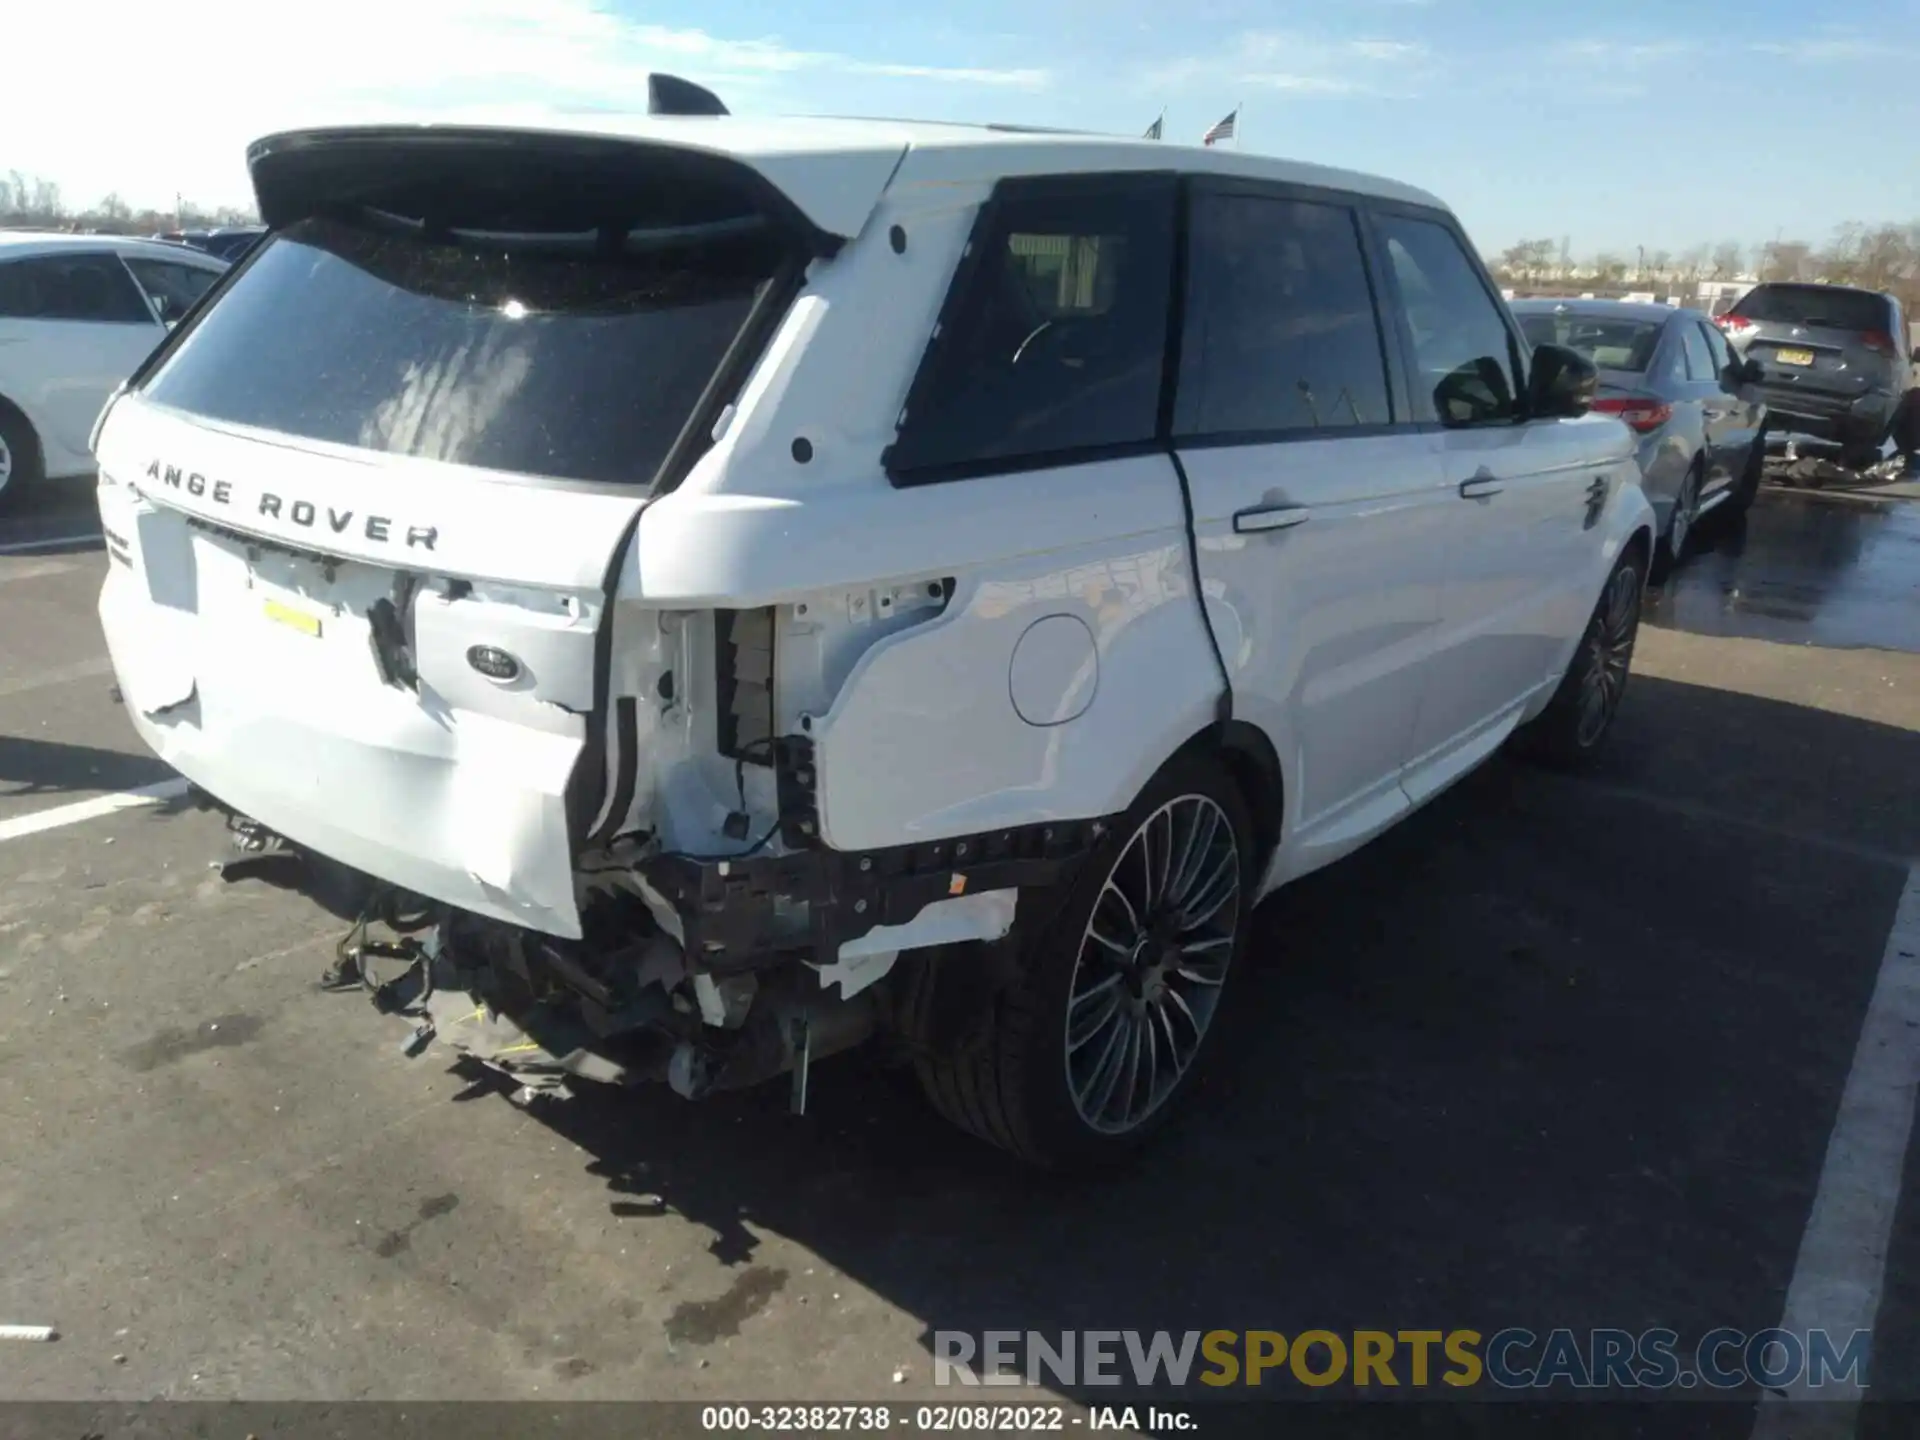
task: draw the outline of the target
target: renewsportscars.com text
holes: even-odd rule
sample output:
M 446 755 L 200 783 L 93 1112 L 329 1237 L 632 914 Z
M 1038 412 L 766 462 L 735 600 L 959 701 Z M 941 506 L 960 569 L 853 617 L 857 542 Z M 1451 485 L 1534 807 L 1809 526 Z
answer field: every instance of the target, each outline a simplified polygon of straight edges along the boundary
M 1459 1390 L 1733 1390 L 1744 1386 L 1865 1385 L 1871 1333 L 1719 1328 L 1686 1342 L 1676 1331 L 1508 1327 L 1488 1334 L 1472 1329 L 1245 1331 L 935 1331 L 933 1380 L 940 1386 L 1020 1385 L 1243 1388 L 1276 1386 Z

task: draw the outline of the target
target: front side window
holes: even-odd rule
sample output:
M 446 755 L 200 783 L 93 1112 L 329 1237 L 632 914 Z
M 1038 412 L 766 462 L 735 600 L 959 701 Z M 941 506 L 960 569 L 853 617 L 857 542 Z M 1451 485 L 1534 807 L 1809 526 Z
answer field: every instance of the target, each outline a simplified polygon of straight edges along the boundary
M 35 256 L 0 262 L 0 316 L 22 319 L 92 323 L 153 324 L 153 316 L 133 280 L 117 256 L 105 252 Z
M 1718 369 L 1715 365 L 1704 335 L 1697 323 L 1685 322 L 1681 326 L 1686 368 L 1689 378 L 1696 383 L 1712 382 L 1718 379 Z
M 1454 233 L 1442 224 L 1395 215 L 1382 215 L 1376 220 L 1399 291 L 1419 373 L 1414 378 L 1412 399 L 1419 417 L 1452 426 L 1510 423 L 1522 416 L 1519 357 L 1501 313 Z
M 1343 206 L 1257 196 L 1203 193 L 1194 203 L 1190 226 L 1190 284 L 1174 428 L 1183 437 L 1331 430 L 1388 424 L 1392 418 L 1381 334 L 1353 213 Z
M 651 481 L 778 263 L 778 252 L 752 231 L 663 248 L 643 234 L 449 231 L 439 237 L 369 216 L 362 221 L 311 218 L 274 237 L 167 357 L 144 388 L 149 399 L 197 416 L 366 450 L 558 479 L 645 485 Z
M 984 211 L 910 395 L 898 438 L 885 457 L 890 472 L 902 476 L 961 467 L 1006 468 L 1153 440 L 1165 353 L 1174 224 L 1174 187 L 1167 177 L 1145 176 L 1087 182 L 1047 179 L 1004 182 Z
M 1713 360 L 1715 378 L 1723 376 L 1734 363 L 1730 346 L 1723 335 L 1716 329 L 1710 326 L 1701 325 L 1699 321 L 1693 321 L 1694 326 L 1701 330 L 1706 340 Z

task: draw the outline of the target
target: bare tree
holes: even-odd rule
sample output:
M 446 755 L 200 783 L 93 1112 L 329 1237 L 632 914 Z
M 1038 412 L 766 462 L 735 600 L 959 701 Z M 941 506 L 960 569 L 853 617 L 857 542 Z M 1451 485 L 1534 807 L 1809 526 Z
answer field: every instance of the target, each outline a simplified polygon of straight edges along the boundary
M 1758 270 L 1760 280 L 1776 282 L 1789 282 L 1814 278 L 1813 247 L 1804 241 L 1777 240 L 1762 246 Z
M 1625 275 L 1628 268 L 1626 262 L 1619 257 L 1610 253 L 1604 252 L 1595 258 L 1591 265 L 1591 273 L 1596 280 L 1604 284 L 1618 283 Z
M 1662 279 L 1671 278 L 1674 266 L 1672 254 L 1666 250 L 1655 250 L 1646 256 L 1646 267 L 1653 276 Z
M 1696 283 L 1705 272 L 1709 264 L 1710 249 L 1707 245 L 1701 244 L 1690 248 L 1681 254 L 1677 263 L 1681 279 L 1688 284 Z
M 151 234 L 176 228 L 202 228 L 255 224 L 258 219 L 248 210 L 235 206 L 209 207 L 183 204 L 178 216 L 171 210 L 137 209 L 115 191 L 89 210 L 73 214 L 63 207 L 59 185 L 15 170 L 0 173 L 0 228 L 70 228 L 111 233 Z
M 1745 256 L 1743 247 L 1736 242 L 1726 241 L 1718 244 L 1713 249 L 1710 261 L 1710 277 L 1716 279 L 1731 279 L 1741 273 Z
M 1519 242 L 1503 251 L 1493 268 L 1505 279 L 1536 279 L 1541 277 L 1552 267 L 1556 246 L 1552 240 L 1538 239 Z

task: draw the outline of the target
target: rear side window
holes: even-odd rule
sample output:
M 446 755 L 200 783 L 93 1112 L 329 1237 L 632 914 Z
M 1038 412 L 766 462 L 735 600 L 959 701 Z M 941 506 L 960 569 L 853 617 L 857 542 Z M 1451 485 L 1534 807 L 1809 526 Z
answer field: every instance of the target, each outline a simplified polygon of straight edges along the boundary
M 885 456 L 889 471 L 903 479 L 972 467 L 999 469 L 1150 442 L 1155 434 L 1165 352 L 1174 224 L 1174 186 L 1170 177 L 1143 176 L 1087 181 L 1056 179 L 1003 182 L 982 214 L 909 397 L 897 440 Z
M 1891 331 L 1892 321 L 1888 300 L 1878 294 L 1834 286 L 1787 284 L 1760 284 L 1739 301 L 1728 312 L 1759 323 L 1772 323 L 1853 331 Z
M 662 251 L 634 236 L 451 232 L 432 240 L 409 226 L 313 219 L 272 238 L 146 384 L 150 399 L 194 415 L 367 450 L 559 479 L 643 485 L 651 481 L 778 260 L 765 241 L 711 239 Z
M 177 319 L 195 304 L 219 277 L 220 272 L 201 267 L 129 256 L 126 263 L 163 317 L 169 320 Z
M 117 256 L 99 253 L 29 257 L 0 263 L 0 317 L 56 321 L 154 324 L 153 316 L 134 281 Z
M 1376 220 L 1403 305 L 1418 370 L 1412 388 L 1417 417 L 1452 426 L 1503 424 L 1521 419 L 1520 365 L 1517 349 L 1498 307 L 1454 233 L 1442 224 L 1383 213 Z
M 1190 284 L 1174 430 L 1181 436 L 1223 436 L 1338 429 L 1388 424 L 1392 419 L 1383 344 L 1354 214 L 1342 206 L 1248 195 L 1204 194 L 1195 199 L 1190 227 Z

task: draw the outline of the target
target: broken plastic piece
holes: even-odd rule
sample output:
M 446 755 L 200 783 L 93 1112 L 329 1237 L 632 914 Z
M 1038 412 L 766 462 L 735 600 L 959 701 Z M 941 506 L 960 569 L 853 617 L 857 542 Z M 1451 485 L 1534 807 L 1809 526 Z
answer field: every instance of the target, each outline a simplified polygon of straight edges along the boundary
M 19 1325 L 0 1325 L 0 1340 L 11 1340 L 49 1342 L 58 1338 L 58 1332 L 51 1326 Z
M 430 1020 L 415 1027 L 401 1046 L 402 1054 L 408 1058 L 416 1057 L 424 1051 L 435 1037 L 435 1028 Z
M 789 1036 L 793 1055 L 790 1112 L 797 1116 L 805 1115 L 810 1065 L 811 1033 L 808 1015 L 804 1008 L 793 1013 L 789 1020 Z

